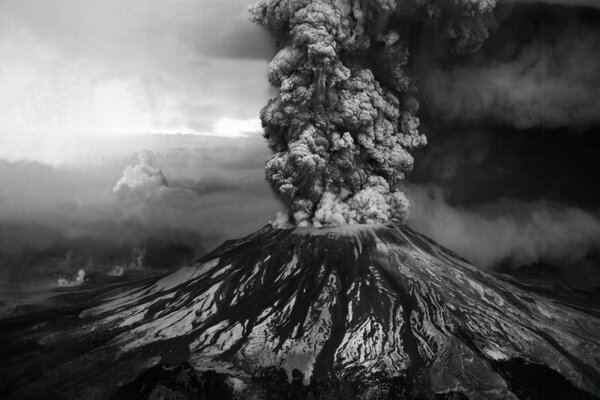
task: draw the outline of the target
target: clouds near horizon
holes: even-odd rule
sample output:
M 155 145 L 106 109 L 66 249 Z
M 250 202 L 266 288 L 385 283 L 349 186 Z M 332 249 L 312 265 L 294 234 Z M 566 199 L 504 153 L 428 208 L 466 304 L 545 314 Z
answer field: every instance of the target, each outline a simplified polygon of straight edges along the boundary
M 226 240 L 248 234 L 267 223 L 282 207 L 272 194 L 264 178 L 263 161 L 268 152 L 261 137 L 233 138 L 163 135 L 157 145 L 154 135 L 148 135 L 145 147 L 152 151 L 125 152 L 120 155 L 108 157 L 100 164 L 75 163 L 54 166 L 37 162 L 20 161 L 14 162 L 0 161 L 0 180 L 3 184 L 0 193 L 0 258 L 4 264 L 0 276 L 6 273 L 10 265 L 26 273 L 37 255 L 74 250 L 93 256 L 103 249 L 104 258 L 118 251 L 127 255 L 135 249 L 175 247 L 185 248 L 189 257 L 198 257 Z M 163 267 L 171 267 L 166 256 Z

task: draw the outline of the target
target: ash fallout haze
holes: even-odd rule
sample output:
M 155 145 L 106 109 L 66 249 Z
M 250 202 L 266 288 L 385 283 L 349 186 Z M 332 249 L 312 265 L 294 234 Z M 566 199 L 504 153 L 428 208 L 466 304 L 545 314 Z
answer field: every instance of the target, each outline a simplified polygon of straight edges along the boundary
M 0 0 L 0 289 L 0 398 L 14 399 L 130 399 L 595 399 L 600 397 L 600 5 L 595 0 L 167 0 Z

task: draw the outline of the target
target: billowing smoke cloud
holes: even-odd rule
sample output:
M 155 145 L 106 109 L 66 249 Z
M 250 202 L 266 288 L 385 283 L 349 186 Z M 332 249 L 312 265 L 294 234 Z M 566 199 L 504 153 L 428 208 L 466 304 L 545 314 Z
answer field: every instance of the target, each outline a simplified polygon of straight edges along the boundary
M 261 0 L 251 10 L 254 21 L 269 27 L 275 34 L 281 49 L 269 65 L 269 81 L 280 89 L 279 96 L 271 100 L 261 112 L 261 118 L 270 147 L 276 153 L 268 160 L 266 168 L 267 179 L 279 195 L 290 204 L 293 221 L 300 225 L 314 225 L 350 223 L 380 223 L 393 218 L 404 219 L 408 203 L 399 185 L 414 163 L 410 151 L 426 144 L 425 136 L 419 132 L 418 103 L 414 96 L 416 87 L 410 76 L 411 64 L 411 48 L 415 48 L 415 38 L 423 21 L 435 28 L 445 52 L 456 55 L 471 53 L 479 49 L 505 14 L 495 10 L 495 0 L 475 1 L 408 1 L 380 0 L 376 1 L 324 0 L 285 1 Z
M 443 191 L 437 186 L 412 185 L 406 187 L 405 191 L 412 203 L 411 214 L 408 220 L 408 224 L 479 266 L 490 268 L 505 266 L 516 268 L 541 263 L 560 267 L 567 274 L 582 275 L 571 270 L 587 268 L 588 258 L 600 253 L 600 216 L 579 209 L 548 201 L 522 201 L 511 199 L 501 199 L 491 203 L 460 207 L 452 206 L 445 200 Z M 596 270 L 592 281 L 588 282 L 587 286 L 600 286 L 600 271 Z
M 269 81 L 280 88 L 279 96 L 271 100 L 260 115 L 270 147 L 276 153 L 268 160 L 266 168 L 267 178 L 274 188 L 291 206 L 294 221 L 301 225 L 309 224 L 370 223 L 386 221 L 393 217 L 403 218 L 408 202 L 397 186 L 414 162 L 407 150 L 425 144 L 425 138 L 417 130 L 419 122 L 415 115 L 419 104 L 407 93 L 411 83 L 401 69 L 407 61 L 406 56 L 397 58 L 391 67 L 396 73 L 391 87 L 384 87 L 376 80 L 371 68 L 351 61 L 352 55 L 368 51 L 371 45 L 367 24 L 371 13 L 378 8 L 390 14 L 396 5 L 392 2 L 380 1 L 366 3 L 343 0 L 287 1 L 263 0 L 251 9 L 254 20 L 269 27 L 279 35 L 282 48 L 269 65 Z M 383 54 L 406 54 L 406 45 L 395 31 L 383 32 L 379 39 Z
M 145 150 L 139 153 L 138 158 L 139 164 L 132 166 L 127 166 L 123 173 L 123 177 L 118 181 L 112 191 L 118 194 L 128 190 L 134 190 L 138 188 L 158 188 L 168 186 L 167 181 L 161 169 L 152 165 L 152 161 L 153 153 L 147 150 Z
M 280 89 L 279 96 L 269 101 L 260 115 L 273 155 L 266 164 L 267 179 L 279 195 L 289 204 L 292 222 L 303 225 L 382 222 L 405 217 L 408 203 L 400 184 L 413 166 L 413 155 L 427 141 L 419 130 L 420 116 L 430 128 L 460 126 L 492 124 L 517 128 L 567 128 L 587 129 L 600 121 L 600 35 L 598 14 L 589 14 L 586 1 L 562 1 L 560 5 L 489 0 L 475 1 L 438 1 L 262 0 L 251 10 L 254 20 L 271 28 L 281 49 L 269 65 L 269 81 Z M 488 266 L 503 261 L 516 265 L 548 260 L 571 265 L 582 260 L 580 256 L 598 243 L 592 239 L 598 219 L 586 212 L 535 201 L 528 203 L 502 203 L 499 208 L 521 210 L 512 214 L 494 255 L 481 246 L 482 255 L 473 255 L 473 260 Z M 456 183 L 460 160 L 443 157 L 451 162 L 437 167 Z M 561 258 L 575 242 L 582 243 L 583 253 L 573 250 L 574 260 Z M 432 220 L 422 212 L 424 205 L 416 204 L 412 219 Z M 521 250 L 508 239 L 512 234 L 525 238 Z M 583 233 L 565 237 L 561 232 L 577 232 L 580 223 Z M 469 250 L 453 243 L 453 247 L 472 255 Z M 468 218 L 456 218 L 461 227 Z

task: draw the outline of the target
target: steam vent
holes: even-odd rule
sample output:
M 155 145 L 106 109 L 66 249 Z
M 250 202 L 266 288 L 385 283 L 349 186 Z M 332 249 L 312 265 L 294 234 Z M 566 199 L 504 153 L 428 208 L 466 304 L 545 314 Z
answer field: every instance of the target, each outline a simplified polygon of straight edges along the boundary
M 193 265 L 159 279 L 139 282 L 125 290 L 116 290 L 89 301 L 84 308 L 62 310 L 44 320 L 28 317 L 14 319 L 2 329 L 2 354 L 0 392 L 15 398 L 38 398 L 41 392 L 46 398 L 307 399 L 438 399 L 595 398 L 600 392 L 600 318 L 595 312 L 524 289 L 510 278 L 481 271 L 425 237 L 394 221 L 384 225 L 351 225 L 335 228 L 273 229 L 270 225 L 242 239 L 228 241 Z

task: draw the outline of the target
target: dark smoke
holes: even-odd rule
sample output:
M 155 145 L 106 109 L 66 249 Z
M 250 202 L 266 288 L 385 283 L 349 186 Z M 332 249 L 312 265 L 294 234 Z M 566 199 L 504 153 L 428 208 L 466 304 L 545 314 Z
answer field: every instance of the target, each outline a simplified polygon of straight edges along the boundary
M 496 7 L 496 1 L 433 1 L 261 0 L 250 10 L 255 21 L 269 27 L 276 37 L 280 50 L 269 66 L 269 81 L 280 89 L 279 96 L 271 100 L 260 114 L 270 148 L 276 153 L 268 160 L 266 168 L 267 179 L 279 195 L 289 203 L 293 222 L 302 225 L 312 224 L 375 223 L 405 217 L 408 202 L 400 190 L 400 184 L 413 165 L 413 158 L 409 152 L 424 145 L 426 141 L 419 128 L 418 82 L 422 60 L 430 63 L 429 46 L 437 53 L 458 57 L 477 52 L 510 12 L 510 6 Z
M 597 72 L 600 67 L 600 14 L 596 9 L 564 6 L 560 5 L 512 3 L 477 51 L 456 55 L 435 46 L 420 46 L 415 70 L 420 73 L 419 84 L 423 124 L 427 127 L 429 146 L 415 153 L 415 170 L 410 179 L 418 184 L 409 186 L 406 191 L 413 207 L 408 223 L 479 265 L 504 270 L 536 268 L 543 266 L 559 272 L 561 279 L 580 288 L 600 287 L 598 256 L 600 252 L 600 194 L 595 183 L 600 173 L 599 152 L 600 83 Z M 436 42 L 441 35 L 430 31 L 422 40 Z
M 436 54 L 423 50 L 419 57 L 420 93 L 427 111 L 433 119 L 444 121 L 476 121 L 487 120 L 520 129 L 536 127 L 557 128 L 567 126 L 580 131 L 600 122 L 600 77 L 597 72 L 600 68 L 600 45 L 599 12 L 592 10 L 543 5 L 519 5 L 512 9 L 510 14 L 484 44 L 480 51 L 458 58 L 444 53 Z
M 403 69 L 408 61 L 407 42 L 393 29 L 376 33 L 370 26 L 376 13 L 384 16 L 393 14 L 396 3 L 388 1 L 354 2 L 343 0 L 285 1 L 264 0 L 257 3 L 251 11 L 255 21 L 269 27 L 276 35 L 281 49 L 269 66 L 269 81 L 280 88 L 279 96 L 271 100 L 260 114 L 270 148 L 276 153 L 267 161 L 266 172 L 268 181 L 290 205 L 294 221 L 299 224 L 377 223 L 404 216 L 408 202 L 398 187 L 405 173 L 411 169 L 413 160 L 408 151 L 425 143 L 425 137 L 418 132 L 417 101 L 410 95 L 411 83 Z M 372 66 L 354 58 L 369 52 L 375 46 L 380 47 L 379 53 L 390 60 L 388 81 L 385 86 L 375 78 Z

